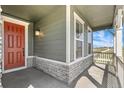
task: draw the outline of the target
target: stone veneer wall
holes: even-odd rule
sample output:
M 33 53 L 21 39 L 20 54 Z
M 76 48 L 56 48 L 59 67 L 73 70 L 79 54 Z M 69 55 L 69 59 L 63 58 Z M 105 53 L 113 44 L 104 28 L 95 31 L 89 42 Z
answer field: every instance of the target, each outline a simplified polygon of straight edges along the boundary
M 78 61 L 73 62 L 69 64 L 66 63 L 53 60 L 42 58 L 41 57 L 29 56 L 27 59 L 27 65 L 28 69 L 30 67 L 35 67 L 40 70 L 41 70 L 50 75 L 56 78 L 57 79 L 62 80 L 60 81 L 64 81 L 64 82 L 69 84 L 70 83 L 77 77 L 88 67 L 92 64 L 92 58 L 94 57 L 90 56 L 84 59 L 82 59 Z M 0 77 L 2 77 L 2 74 L 0 74 Z M 2 85 L 0 86 L 1 88 L 2 86 Z M 1 79 L 0 81 L 1 83 Z
M 35 67 L 45 72 L 46 73 L 47 73 L 52 76 L 56 78 L 65 82 L 69 81 L 68 80 L 68 76 L 69 68 L 67 64 L 62 62 L 55 61 L 51 60 L 47 60 L 43 58 L 37 57 L 35 57 L 35 63 L 34 67 Z
M 70 63 L 69 66 L 69 79 L 68 83 L 70 83 L 77 77 L 86 69 L 91 65 L 92 65 L 93 60 L 93 56 L 88 56 L 90 57 L 87 57 L 84 59 L 74 62 Z
M 27 68 L 33 67 L 34 65 L 35 60 L 33 59 L 36 57 L 32 56 L 29 56 L 27 59 Z
M 33 59 L 34 63 L 33 64 L 35 68 L 36 66 L 36 68 L 41 70 L 56 78 L 57 79 L 62 80 L 60 81 L 64 81 L 64 82 L 69 84 L 70 83 L 77 77 L 88 67 L 92 64 L 92 56 L 90 56 L 84 59 L 78 60 L 80 61 L 73 62 L 69 64 L 61 62 L 50 60 L 38 57 L 34 57 Z
M 69 84 L 70 83 L 77 77 L 88 67 L 92 64 L 92 59 L 93 57 L 91 56 L 87 57 L 87 58 L 76 61 L 69 64 L 66 63 L 53 60 L 42 58 L 41 57 L 29 56 L 27 59 L 27 65 L 28 69 L 30 67 L 35 67 L 40 70 L 45 71 L 43 72 L 47 73 L 52 76 L 59 80 L 64 81 L 64 82 Z M 0 79 L 2 76 L 2 75 L 0 72 Z M 1 79 L 0 80 L 0 84 L 1 84 Z M 0 69 L 1 72 L 2 70 L 3 69 Z M 0 85 L 0 87 L 2 87 L 2 85 Z M 0 67 L 1 68 L 1 64 Z

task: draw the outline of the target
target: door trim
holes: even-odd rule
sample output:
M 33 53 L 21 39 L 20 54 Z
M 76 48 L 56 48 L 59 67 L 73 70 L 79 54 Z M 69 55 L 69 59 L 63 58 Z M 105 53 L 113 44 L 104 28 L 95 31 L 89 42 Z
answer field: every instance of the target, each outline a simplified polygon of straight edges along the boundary
M 17 20 L 17 19 L 5 16 L 2 16 L 3 23 L 2 30 L 2 38 L 4 38 L 4 21 L 5 21 L 17 24 L 25 26 L 25 66 L 17 68 L 6 70 L 4 68 L 4 39 L 2 39 L 3 46 L 2 49 L 2 54 L 3 52 L 2 56 L 3 54 L 2 59 L 2 68 L 3 66 L 2 71 L 4 73 L 6 73 L 15 71 L 27 68 L 27 64 L 28 52 L 28 26 L 30 23 L 19 20 Z

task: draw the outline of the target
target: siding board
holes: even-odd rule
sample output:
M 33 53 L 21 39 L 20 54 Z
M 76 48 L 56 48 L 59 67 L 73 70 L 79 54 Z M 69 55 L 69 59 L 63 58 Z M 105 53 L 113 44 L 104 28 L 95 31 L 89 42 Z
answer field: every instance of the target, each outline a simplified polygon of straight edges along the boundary
M 65 62 L 66 60 L 66 6 L 63 6 L 59 7 L 58 5 L 58 9 L 52 13 L 38 21 L 38 22 L 35 23 L 35 29 L 40 28 L 40 29 L 44 34 L 46 36 L 42 37 L 36 37 L 35 35 L 34 44 L 34 52 L 35 56 L 43 57 L 46 58 L 60 61 Z
M 34 38 L 33 34 L 34 36 L 33 31 L 33 23 L 30 23 L 28 27 L 28 32 L 29 30 L 28 35 L 28 56 L 33 56 L 33 36 Z

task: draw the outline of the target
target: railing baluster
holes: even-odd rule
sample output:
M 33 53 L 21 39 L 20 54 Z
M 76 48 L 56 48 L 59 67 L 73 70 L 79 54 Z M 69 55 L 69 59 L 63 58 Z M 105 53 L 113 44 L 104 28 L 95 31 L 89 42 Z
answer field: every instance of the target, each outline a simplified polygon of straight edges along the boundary
M 107 55 L 106 60 L 107 65 L 108 64 L 109 58 L 109 54 L 106 53 L 106 57 Z
M 94 52 L 93 56 L 94 54 L 94 61 L 98 63 L 109 64 L 113 64 L 114 60 L 114 53 L 110 53 L 102 52 Z
M 105 52 L 106 58 L 106 60 L 105 60 L 107 64 L 108 60 L 108 56 L 110 56 L 106 53 Z
M 104 53 L 102 53 L 103 57 L 102 55 L 103 62 L 104 64 L 105 56 L 104 58 Z
M 106 63 L 106 55 L 107 54 L 103 53 L 104 57 L 104 63 Z

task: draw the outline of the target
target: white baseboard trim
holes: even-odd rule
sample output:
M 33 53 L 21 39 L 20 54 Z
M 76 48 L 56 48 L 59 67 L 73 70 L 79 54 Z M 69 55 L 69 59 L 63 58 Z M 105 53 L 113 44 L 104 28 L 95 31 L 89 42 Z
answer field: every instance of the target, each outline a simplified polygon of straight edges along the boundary
M 34 58 L 36 56 L 29 56 L 26 58 Z
M 32 56 L 30 57 L 38 58 L 39 59 L 48 61 L 53 62 L 58 64 L 67 65 L 72 65 L 79 61 L 82 61 L 92 56 L 92 55 L 93 54 L 89 55 L 83 58 L 80 58 L 76 60 L 69 63 L 61 61 L 59 61 L 51 59 L 40 57 L 36 56 Z
M 89 55 L 83 58 L 76 59 L 76 60 L 71 62 L 69 65 L 72 65 L 80 61 L 86 60 L 87 59 L 92 56 L 92 55 L 93 54 Z
M 67 65 L 67 63 L 65 62 L 55 60 L 44 58 L 36 56 L 35 57 L 35 58 L 47 61 L 53 62 L 58 64 Z

